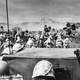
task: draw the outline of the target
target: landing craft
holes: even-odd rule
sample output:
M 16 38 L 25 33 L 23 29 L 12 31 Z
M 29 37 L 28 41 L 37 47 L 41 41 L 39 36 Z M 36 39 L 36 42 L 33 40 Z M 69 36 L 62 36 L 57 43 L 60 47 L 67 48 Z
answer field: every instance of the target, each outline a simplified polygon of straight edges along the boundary
M 69 49 L 55 49 L 49 48 L 51 49 L 45 48 L 47 49 L 40 48 L 42 49 L 37 48 L 39 49 L 36 48 L 32 49 L 33 48 L 28 48 L 22 51 L 17 53 L 18 54 L 4 56 L 3 59 L 5 61 L 6 61 L 9 67 L 9 69 L 14 71 L 14 72 L 19 74 L 22 75 L 24 80 L 32 80 L 33 71 L 35 66 L 38 62 L 42 60 L 46 60 L 53 64 L 53 68 L 55 73 L 55 79 L 58 80 L 80 80 L 80 69 L 79 58 L 78 56 L 78 60 L 75 54 L 74 55 L 74 51 L 77 49 L 71 49 L 73 48 Z M 79 53 L 79 51 L 76 51 L 76 53 Z
M 28 49 L 28 48 L 16 54 L 12 55 L 3 56 L 3 62 L 0 62 L 5 66 L 4 69 L 6 66 L 6 61 L 7 63 L 8 68 L 7 69 L 9 68 L 9 73 L 12 74 L 10 73 L 15 72 L 15 74 L 17 73 L 21 75 L 22 75 L 24 80 L 32 80 L 33 71 L 35 66 L 38 62 L 42 60 L 46 60 L 52 63 L 53 64 L 53 68 L 55 73 L 55 79 L 58 80 L 80 80 L 80 71 L 79 56 L 78 58 L 79 54 L 76 58 L 76 55 L 74 53 L 75 49 L 34 49 L 36 48 L 30 49 L 32 48 Z M 8 4 L 7 0 L 6 1 L 6 9 L 7 17 L 7 21 L 8 33 L 9 31 L 9 24 L 8 9 Z M 7 72 L 8 74 L 8 71 Z

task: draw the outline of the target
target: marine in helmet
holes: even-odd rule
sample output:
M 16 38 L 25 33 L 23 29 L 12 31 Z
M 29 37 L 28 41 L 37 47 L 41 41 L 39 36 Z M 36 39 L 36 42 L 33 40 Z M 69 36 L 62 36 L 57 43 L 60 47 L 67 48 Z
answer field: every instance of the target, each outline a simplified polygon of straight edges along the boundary
M 34 68 L 32 78 L 34 80 L 55 80 L 55 74 L 54 76 L 55 73 L 54 72 L 52 63 L 46 60 L 42 60 L 38 62 Z

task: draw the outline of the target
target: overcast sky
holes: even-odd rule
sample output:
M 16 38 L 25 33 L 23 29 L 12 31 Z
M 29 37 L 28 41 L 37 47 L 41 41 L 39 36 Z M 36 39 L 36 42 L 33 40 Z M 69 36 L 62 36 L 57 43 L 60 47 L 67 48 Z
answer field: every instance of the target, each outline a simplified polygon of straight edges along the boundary
M 80 0 L 8 0 L 9 6 L 9 14 L 10 22 L 11 24 L 24 22 L 29 21 L 37 21 L 41 19 L 41 17 L 47 17 L 58 20 L 59 21 L 65 21 L 70 20 L 75 21 L 75 20 L 79 21 L 80 19 Z M 0 0 L 0 22 L 4 22 L 6 21 L 5 6 L 5 0 Z

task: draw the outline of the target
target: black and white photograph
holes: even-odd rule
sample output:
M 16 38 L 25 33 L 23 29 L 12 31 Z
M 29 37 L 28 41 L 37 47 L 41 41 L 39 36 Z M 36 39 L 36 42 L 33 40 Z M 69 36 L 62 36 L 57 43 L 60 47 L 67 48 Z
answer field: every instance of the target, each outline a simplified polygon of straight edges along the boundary
M 80 0 L 0 0 L 0 80 L 80 80 Z

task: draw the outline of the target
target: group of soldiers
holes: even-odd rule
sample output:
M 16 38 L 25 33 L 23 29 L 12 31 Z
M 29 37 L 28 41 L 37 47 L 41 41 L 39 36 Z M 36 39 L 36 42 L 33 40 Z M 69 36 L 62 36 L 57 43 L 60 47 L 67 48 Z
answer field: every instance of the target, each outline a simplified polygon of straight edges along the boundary
M 25 47 L 28 48 L 70 48 L 72 47 L 71 42 L 72 44 L 72 37 L 74 37 L 76 29 L 76 27 L 73 23 L 73 25 L 70 25 L 70 23 L 67 23 L 66 27 L 65 27 L 62 29 L 56 30 L 58 29 L 53 28 L 50 26 L 44 25 L 44 29 L 43 31 L 31 32 L 27 30 L 25 31 L 18 30 L 16 31 L 9 32 L 9 34 L 4 32 L 4 30 L 2 26 L 1 25 L 0 40 L 1 49 L 2 51 L 3 49 L 2 54 L 6 52 L 8 52 L 8 55 L 11 50 L 11 53 L 15 53 L 19 51 L 24 49 Z

